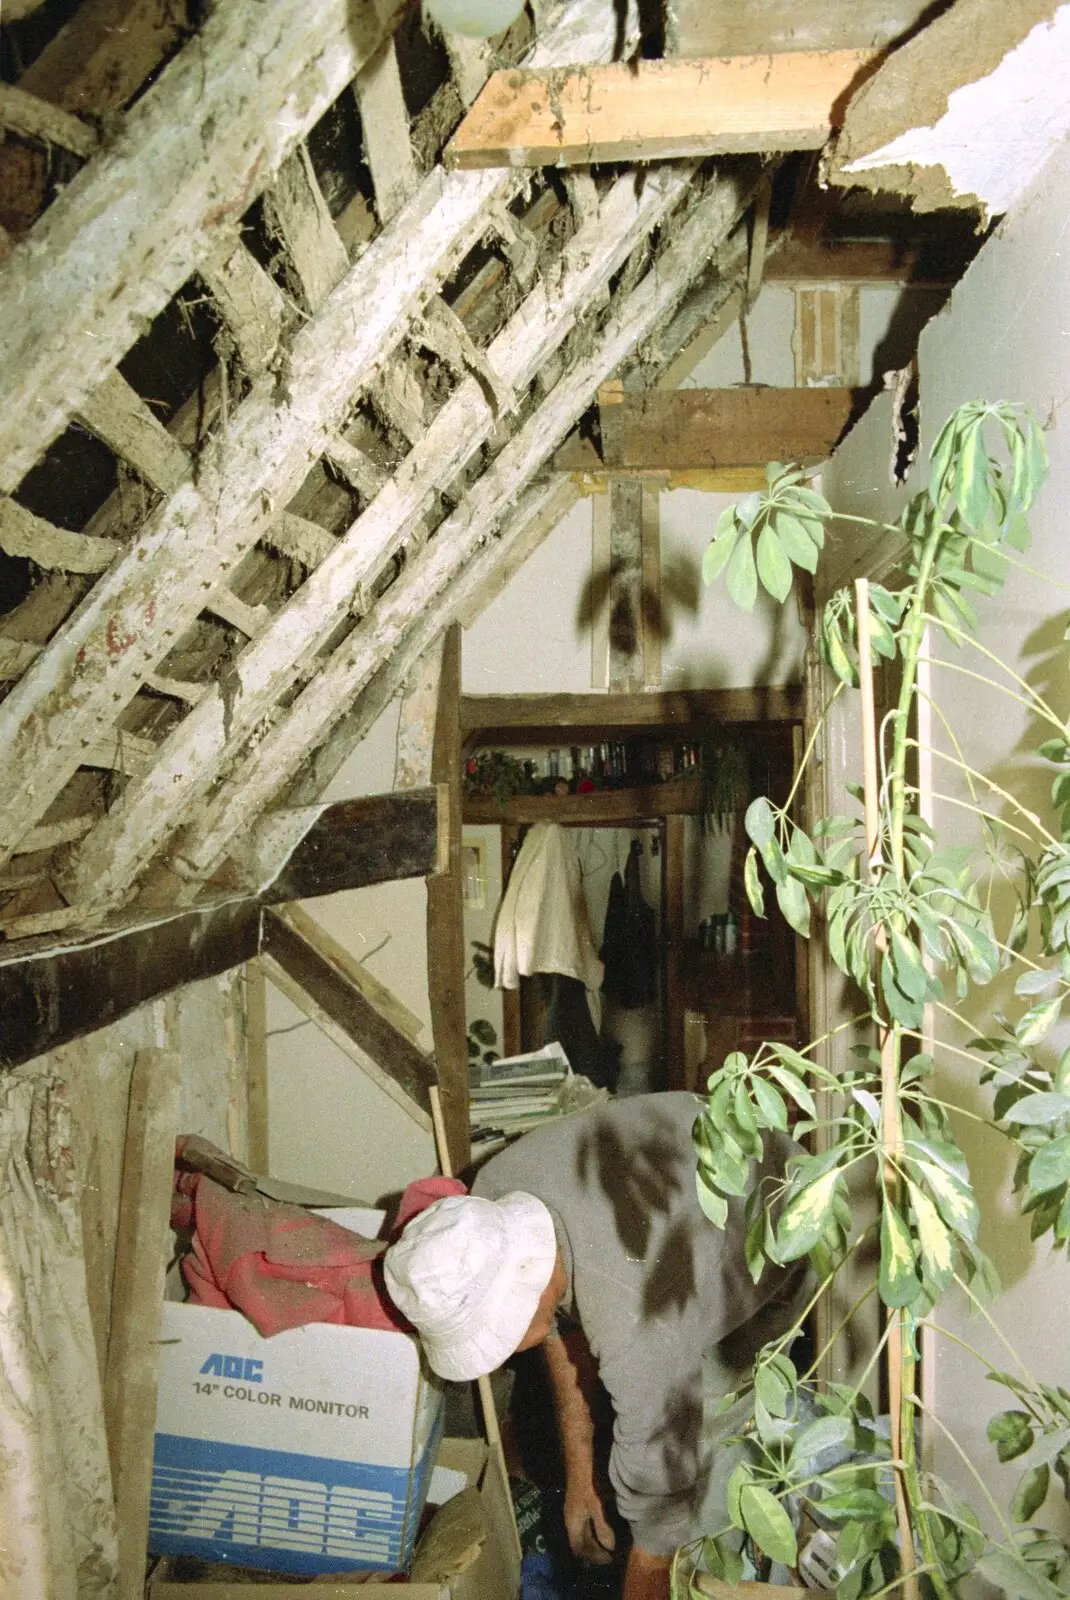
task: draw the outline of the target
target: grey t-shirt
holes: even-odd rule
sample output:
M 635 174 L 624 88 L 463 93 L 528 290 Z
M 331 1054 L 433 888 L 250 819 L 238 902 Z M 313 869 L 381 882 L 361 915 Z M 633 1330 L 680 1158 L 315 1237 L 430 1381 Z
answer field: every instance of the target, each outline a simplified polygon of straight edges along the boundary
M 536 1129 L 486 1162 L 476 1177 L 472 1192 L 493 1199 L 515 1189 L 534 1194 L 550 1208 L 568 1281 L 563 1314 L 580 1323 L 615 1411 L 610 1475 L 621 1514 L 630 1522 L 636 1543 L 651 1553 L 667 1555 L 690 1537 L 689 1518 L 699 1467 L 703 1393 L 703 1351 L 741 1329 L 770 1301 L 784 1299 L 806 1272 L 805 1262 L 777 1272 L 767 1268 L 756 1287 L 745 1264 L 742 1245 L 742 1202 L 731 1202 L 726 1231 L 715 1229 L 701 1212 L 695 1190 L 691 1129 L 702 1102 L 687 1092 L 670 1092 L 616 1100 Z M 796 1146 L 780 1135 L 765 1135 L 766 1157 L 762 1172 L 779 1172 Z

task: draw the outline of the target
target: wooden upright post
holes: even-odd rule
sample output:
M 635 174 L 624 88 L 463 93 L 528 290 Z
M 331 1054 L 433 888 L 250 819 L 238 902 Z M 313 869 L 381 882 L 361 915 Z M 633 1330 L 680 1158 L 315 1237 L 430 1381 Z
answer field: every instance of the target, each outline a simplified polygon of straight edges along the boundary
M 452 1170 L 461 1171 L 470 1160 L 465 973 L 466 969 L 460 853 L 461 841 L 460 744 L 461 630 L 454 623 L 445 636 L 432 757 L 432 780 L 443 787 L 448 798 L 444 865 L 428 881 L 427 942 L 429 992 L 437 1073 Z
M 105 1374 L 104 1403 L 118 1527 L 119 1600 L 141 1600 L 144 1589 L 156 1406 L 159 1330 L 167 1259 L 175 1141 L 178 1122 L 180 1077 L 178 1056 L 162 1049 L 139 1050 L 133 1068 L 127 1122 L 113 1286 L 111 1328 Z

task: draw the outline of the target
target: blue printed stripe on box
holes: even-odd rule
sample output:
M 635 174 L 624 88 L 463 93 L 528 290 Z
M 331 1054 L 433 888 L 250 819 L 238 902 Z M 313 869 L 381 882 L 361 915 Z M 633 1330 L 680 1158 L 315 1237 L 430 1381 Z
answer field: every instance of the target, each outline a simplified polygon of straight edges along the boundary
M 406 1469 L 374 1466 L 156 1433 L 148 1547 L 159 1554 L 196 1554 L 209 1561 L 227 1561 L 287 1572 L 314 1574 L 358 1567 L 393 1571 L 407 1564 L 434 1450 L 429 1448 L 411 1476 Z

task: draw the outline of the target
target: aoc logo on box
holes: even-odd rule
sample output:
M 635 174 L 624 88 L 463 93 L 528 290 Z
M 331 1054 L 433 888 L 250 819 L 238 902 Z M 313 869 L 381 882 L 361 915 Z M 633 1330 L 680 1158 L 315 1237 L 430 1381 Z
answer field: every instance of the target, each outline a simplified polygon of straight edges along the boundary
M 263 1360 L 219 1353 L 211 1353 L 200 1369 L 200 1373 L 243 1380 L 247 1382 L 263 1383 Z

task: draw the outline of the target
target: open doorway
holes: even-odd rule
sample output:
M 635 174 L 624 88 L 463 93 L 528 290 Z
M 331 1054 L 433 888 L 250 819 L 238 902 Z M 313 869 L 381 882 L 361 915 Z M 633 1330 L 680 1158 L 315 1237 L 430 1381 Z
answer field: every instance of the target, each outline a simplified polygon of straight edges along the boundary
M 766 917 L 758 919 L 748 903 L 742 876 L 747 845 L 742 823 L 747 800 L 763 793 L 782 804 L 788 796 L 794 772 L 798 719 L 785 717 L 738 724 L 730 732 L 745 767 L 743 795 L 732 812 L 712 810 L 708 772 L 669 765 L 664 780 L 612 785 L 582 793 L 550 792 L 466 799 L 464 843 L 483 875 L 476 893 L 466 894 L 465 939 L 470 963 L 466 997 L 469 1028 L 477 1022 L 496 1053 L 511 1055 L 543 1046 L 560 1009 L 553 982 L 543 974 L 522 981 L 518 991 L 486 988 L 497 911 L 527 830 L 536 823 L 557 823 L 567 835 L 577 863 L 594 948 L 606 957 L 607 916 L 614 884 L 619 897 L 627 879 L 645 917 L 640 957 L 652 956 L 652 982 L 631 998 L 610 980 L 596 1018 L 598 1037 L 618 1058 L 611 1084 L 625 1094 L 664 1088 L 703 1089 L 706 1077 L 732 1049 L 753 1050 L 764 1038 L 797 1044 L 806 1032 L 807 954 L 777 908 L 771 884 L 766 886 Z M 642 729 L 645 740 L 673 747 L 680 734 L 672 725 Z M 512 760 L 538 759 L 535 746 L 515 744 Z M 603 1065 L 593 1080 L 607 1082 Z M 613 697 L 599 697 L 609 710 Z

